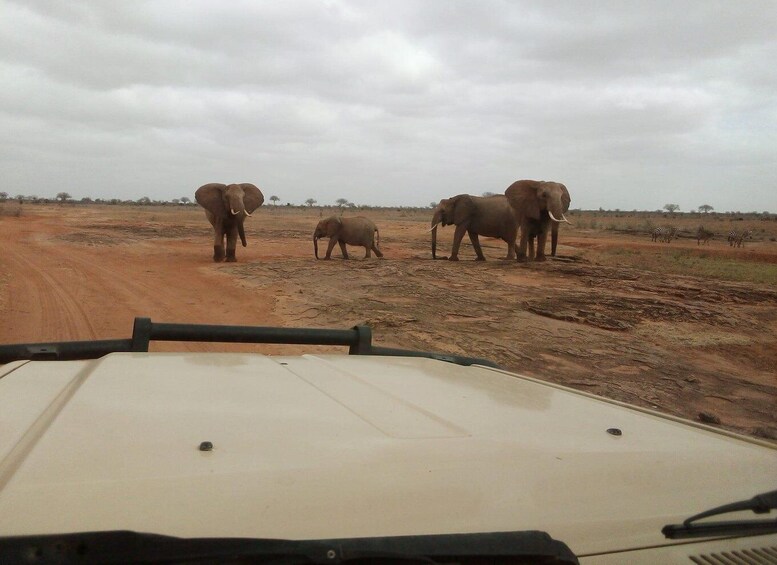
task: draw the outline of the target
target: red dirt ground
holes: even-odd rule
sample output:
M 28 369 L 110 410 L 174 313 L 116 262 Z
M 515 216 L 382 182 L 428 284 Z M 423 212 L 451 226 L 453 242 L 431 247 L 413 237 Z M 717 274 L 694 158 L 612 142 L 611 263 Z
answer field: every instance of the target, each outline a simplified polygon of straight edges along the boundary
M 777 284 L 760 285 L 663 274 L 633 268 L 604 266 L 589 258 L 589 252 L 613 247 L 662 253 L 666 247 L 634 236 L 562 230 L 560 258 L 542 263 L 519 264 L 495 259 L 506 252 L 501 241 L 482 240 L 488 262 L 474 262 L 471 247 L 462 247 L 462 262 L 431 261 L 426 216 L 370 211 L 380 228 L 385 259 L 361 260 L 362 251 L 352 248 L 352 260 L 315 261 L 311 237 L 320 212 L 262 208 L 247 222 L 248 248 L 237 248 L 238 263 L 212 263 L 212 233 L 200 208 L 24 205 L 20 214 L 0 214 L 0 237 L 5 244 L 0 259 L 0 343 L 123 338 L 130 335 L 134 316 L 145 316 L 159 322 L 326 327 L 346 328 L 358 323 L 370 324 L 376 344 L 416 349 L 426 349 L 492 359 L 507 369 L 695 420 L 711 420 L 721 427 L 763 438 L 777 439 Z M 732 249 L 719 240 L 697 252 L 768 264 L 777 263 L 777 245 L 768 241 L 757 242 L 742 250 Z M 156 342 L 151 350 L 247 350 L 276 355 L 311 351 L 303 346 L 263 346 Z M 672 242 L 673 248 L 697 249 L 695 240 Z M 450 229 L 441 231 L 443 243 L 453 235 Z

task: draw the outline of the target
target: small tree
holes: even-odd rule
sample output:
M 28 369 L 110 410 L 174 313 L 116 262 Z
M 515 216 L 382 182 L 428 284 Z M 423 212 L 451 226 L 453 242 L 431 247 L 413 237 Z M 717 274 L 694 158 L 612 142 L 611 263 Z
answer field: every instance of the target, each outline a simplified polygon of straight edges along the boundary
M 344 198 L 340 198 L 336 200 L 336 205 L 337 203 L 338 207 L 342 208 L 348 204 L 348 200 Z
M 7 192 L 0 192 L 0 201 L 3 201 L 7 199 L 9 195 L 8 194 Z
M 714 209 L 711 205 L 705 204 L 698 207 L 699 212 L 708 213 Z
M 482 195 L 483 197 L 487 197 L 494 196 L 497 194 L 493 192 L 483 192 Z
M 309 207 L 312 207 L 317 202 L 316 200 L 312 198 L 308 198 L 305 202 Z
M 64 202 L 71 199 L 71 195 L 69 193 L 65 192 L 60 192 L 56 195 L 56 199 L 60 201 L 60 202 Z
M 271 196 L 269 200 L 276 206 L 277 206 L 277 204 L 280 199 L 278 196 L 274 195 L 272 196 Z
M 671 213 L 675 213 L 674 212 L 679 210 L 680 206 L 676 204 L 665 204 L 663 208 L 667 211 Z
M 174 198 L 170 201 L 174 204 L 178 205 L 180 203 L 180 199 L 178 198 Z
M 145 196 L 140 198 L 137 200 L 137 203 L 143 205 L 147 205 L 151 203 L 151 199 L 149 197 Z
M 182 204 L 188 204 L 191 200 L 187 197 L 185 196 L 180 198 L 180 202 L 184 203 Z

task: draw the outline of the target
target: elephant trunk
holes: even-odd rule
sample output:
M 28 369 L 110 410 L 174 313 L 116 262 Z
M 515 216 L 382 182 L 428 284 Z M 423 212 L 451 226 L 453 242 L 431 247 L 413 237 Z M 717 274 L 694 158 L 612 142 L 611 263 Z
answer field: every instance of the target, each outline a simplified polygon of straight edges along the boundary
M 437 232 L 438 226 L 441 222 L 441 215 L 440 211 L 436 211 L 434 214 L 431 222 L 432 226 L 430 230 L 432 234 L 431 245 L 432 249 L 432 253 L 433 259 L 436 259 L 437 236 Z
M 314 247 L 314 251 L 316 259 L 319 259 L 318 250 L 318 238 L 315 234 L 313 238 Z

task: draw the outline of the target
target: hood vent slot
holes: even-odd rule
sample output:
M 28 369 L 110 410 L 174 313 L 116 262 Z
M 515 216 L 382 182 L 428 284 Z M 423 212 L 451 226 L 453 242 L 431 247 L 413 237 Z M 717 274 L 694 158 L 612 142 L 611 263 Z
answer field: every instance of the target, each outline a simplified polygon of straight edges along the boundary
M 777 564 L 777 546 L 772 547 L 754 548 L 753 549 L 729 551 L 692 556 L 688 556 L 694 564 L 703 565 L 756 565 Z

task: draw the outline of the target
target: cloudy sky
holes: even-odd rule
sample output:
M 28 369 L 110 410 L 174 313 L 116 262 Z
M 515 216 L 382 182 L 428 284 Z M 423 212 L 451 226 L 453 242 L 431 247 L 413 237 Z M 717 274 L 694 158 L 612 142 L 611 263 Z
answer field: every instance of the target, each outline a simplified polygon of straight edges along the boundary
M 674 202 L 685 212 L 707 203 L 719 211 L 777 211 L 777 4 L 773 1 L 469 1 L 443 0 L 146 1 L 0 0 L 0 192 L 51 197 L 61 191 L 80 197 L 171 199 L 192 194 L 206 182 L 252 182 L 284 202 L 301 203 L 310 197 L 325 205 L 343 197 L 357 204 L 421 206 L 457 193 L 501 192 L 516 179 L 528 178 L 563 181 L 571 191 L 572 207 L 654 210 Z

